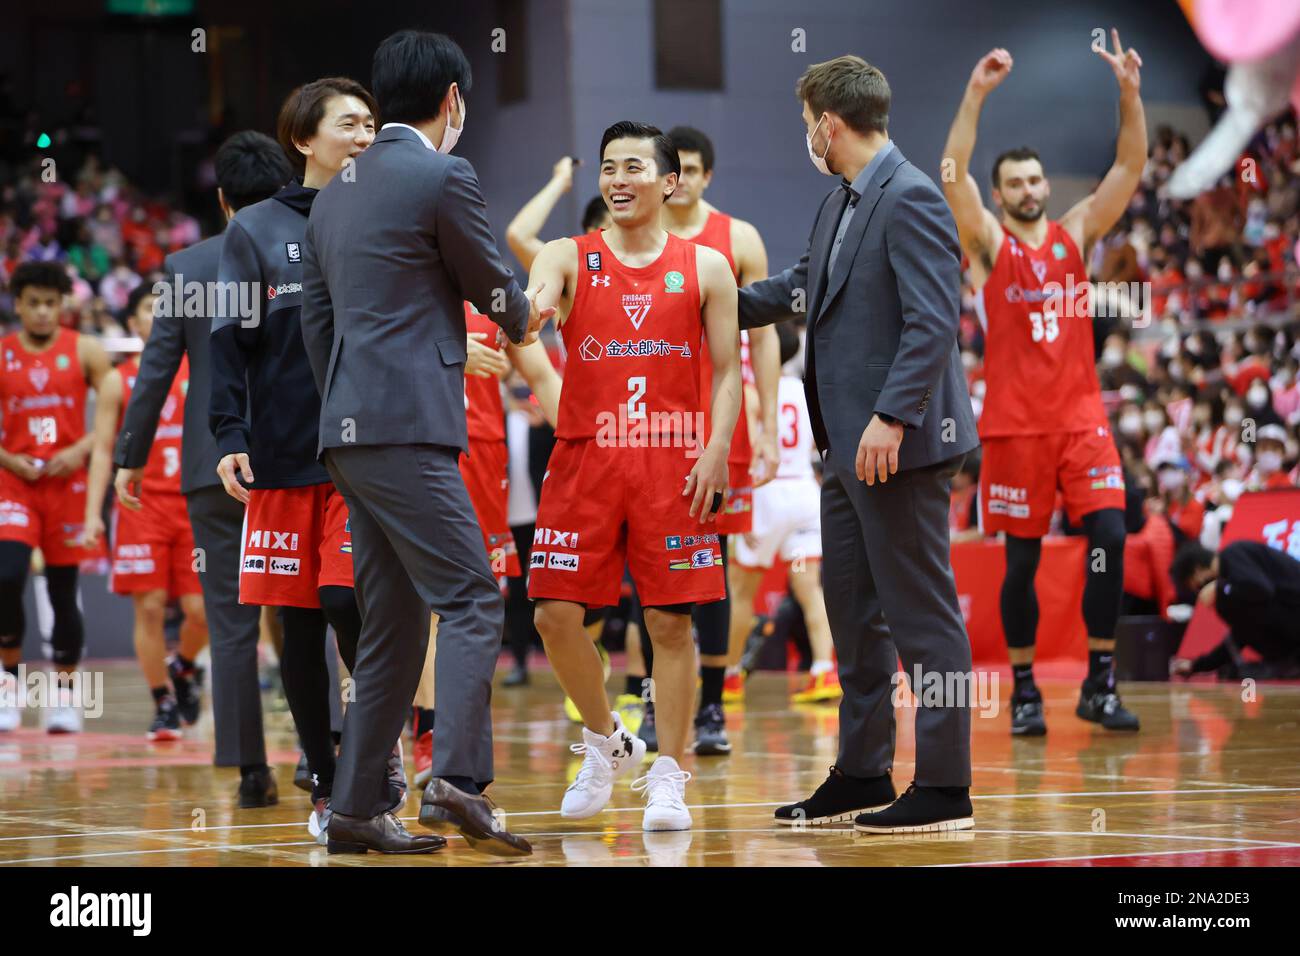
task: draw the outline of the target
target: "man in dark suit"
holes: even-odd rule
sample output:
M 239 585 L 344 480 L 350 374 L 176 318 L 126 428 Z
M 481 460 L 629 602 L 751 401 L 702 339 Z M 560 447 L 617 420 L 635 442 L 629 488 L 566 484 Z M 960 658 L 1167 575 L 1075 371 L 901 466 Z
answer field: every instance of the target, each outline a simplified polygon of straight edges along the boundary
M 795 266 L 740 291 L 740 326 L 749 328 L 808 314 L 805 388 L 817 446 L 825 457 L 822 515 L 824 589 L 844 694 L 840 710 L 840 751 L 830 776 L 808 800 L 776 810 L 777 823 L 796 825 L 853 820 L 862 832 L 922 832 L 973 827 L 969 795 L 971 654 L 950 566 L 947 520 L 950 479 L 978 441 L 957 346 L 961 259 L 954 222 L 940 191 L 886 136 L 890 91 L 883 74 L 856 56 L 845 56 L 810 67 L 798 82 L 811 160 L 819 171 L 842 179 L 818 209 L 807 252 Z M 919 669 L 928 688 L 937 680 L 949 692 L 936 696 L 914 686 L 917 697 L 915 782 L 896 800 L 891 775 L 894 747 L 894 690 L 899 656 L 910 680 Z
M 503 627 L 503 600 L 484 551 L 477 521 L 457 466 L 467 444 L 463 374 L 467 344 L 463 302 L 468 300 L 518 344 L 533 338 L 542 318 L 502 263 L 491 232 L 476 175 L 468 162 L 447 156 L 463 128 L 471 67 L 458 45 L 440 34 L 404 31 L 385 39 L 374 55 L 371 86 L 385 124 L 369 149 L 318 194 L 311 213 L 304 246 L 302 333 L 322 402 L 318 443 L 325 463 L 350 509 L 357 595 L 363 618 L 354 682 L 355 700 L 347 711 L 333 793 L 329 851 L 429 852 L 419 837 L 403 836 L 388 822 L 384 765 L 416 689 L 428 640 L 430 607 L 440 618 L 435 682 L 438 708 L 432 778 L 425 792 L 420 822 L 442 829 L 457 828 L 476 848 L 509 856 L 531 853 L 528 843 L 505 830 L 482 791 L 493 779 L 490 692 Z
M 152 334 L 142 354 L 139 373 L 128 404 L 114 454 L 116 491 L 121 506 L 138 510 L 141 481 L 160 416 L 182 357 L 189 354 L 190 384 L 186 394 L 182 440 L 181 484 L 201 562 L 198 568 L 210 633 L 216 765 L 241 768 L 240 807 L 261 807 L 277 803 L 276 785 L 266 761 L 257 665 L 259 607 L 239 604 L 239 556 L 244 507 L 225 493 L 217 475 L 218 450 L 208 426 L 210 305 L 218 300 L 217 272 L 224 235 L 215 236 L 166 257 Z M 228 220 L 242 207 L 265 200 L 292 178 L 292 171 L 278 143 L 263 134 L 247 130 L 229 137 L 214 157 L 219 202 Z M 222 307 L 237 307 L 237 295 Z

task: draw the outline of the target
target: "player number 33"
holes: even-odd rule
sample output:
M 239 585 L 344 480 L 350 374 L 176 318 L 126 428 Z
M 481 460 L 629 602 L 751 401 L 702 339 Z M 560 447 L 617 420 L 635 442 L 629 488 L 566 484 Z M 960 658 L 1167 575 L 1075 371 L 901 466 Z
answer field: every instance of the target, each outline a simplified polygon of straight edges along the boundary
M 1049 311 L 1045 313 L 1031 312 L 1029 316 L 1031 323 L 1031 334 L 1033 342 L 1040 342 L 1045 339 L 1049 343 L 1055 341 L 1060 333 L 1056 312 Z

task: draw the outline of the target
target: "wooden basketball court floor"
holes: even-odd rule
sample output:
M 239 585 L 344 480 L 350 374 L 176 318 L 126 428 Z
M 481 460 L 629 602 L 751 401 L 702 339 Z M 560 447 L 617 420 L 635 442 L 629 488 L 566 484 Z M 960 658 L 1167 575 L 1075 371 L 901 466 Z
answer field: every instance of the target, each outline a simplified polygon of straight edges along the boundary
M 105 672 L 105 714 L 78 736 L 47 736 L 27 712 L 22 730 L 0 736 L 0 865 L 227 866 L 897 866 L 1064 865 L 1245 866 L 1300 865 L 1300 685 L 1258 684 L 1254 701 L 1243 701 L 1241 686 L 1209 683 L 1124 685 L 1124 700 L 1144 722 L 1139 735 L 1110 734 L 1073 716 L 1077 677 L 1041 677 L 1050 732 L 1045 739 L 1011 739 L 1007 713 L 972 720 L 976 830 L 939 837 L 870 837 L 843 827 L 789 829 L 772 826 L 772 807 L 807 796 L 823 780 L 836 752 L 836 707 L 788 703 L 796 675 L 755 674 L 744 705 L 728 709 L 732 755 L 686 760 L 694 776 L 686 791 L 696 825 L 690 832 L 643 834 L 640 801 L 623 780 L 618 783 L 609 809 L 593 819 L 569 823 L 558 817 L 558 801 L 579 760 L 568 750 L 579 734 L 563 717 L 560 693 L 549 671 L 535 669 L 530 687 L 495 691 L 496 800 L 508 814 L 508 826 L 533 841 L 534 856 L 508 862 L 477 854 L 456 836 L 441 853 L 417 857 L 329 856 L 305 831 L 308 801 L 290 782 L 297 755 L 287 712 L 268 709 L 268 735 L 280 789 L 278 807 L 240 811 L 235 805 L 236 771 L 211 767 L 211 714 L 207 711 L 185 741 L 152 744 L 143 737 L 152 704 L 134 663 L 92 665 Z M 911 711 L 899 710 L 896 784 L 906 787 L 913 767 Z M 417 831 L 415 796 L 400 814 Z

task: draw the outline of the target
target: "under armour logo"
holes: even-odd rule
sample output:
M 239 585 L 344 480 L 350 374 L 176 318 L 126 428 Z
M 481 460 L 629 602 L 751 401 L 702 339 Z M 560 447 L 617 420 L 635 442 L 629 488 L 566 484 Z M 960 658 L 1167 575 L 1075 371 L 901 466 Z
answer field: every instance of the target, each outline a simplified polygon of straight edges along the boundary
M 610 284 L 610 276 L 606 275 L 591 275 L 591 286 L 594 287 L 599 286 L 608 287 Z

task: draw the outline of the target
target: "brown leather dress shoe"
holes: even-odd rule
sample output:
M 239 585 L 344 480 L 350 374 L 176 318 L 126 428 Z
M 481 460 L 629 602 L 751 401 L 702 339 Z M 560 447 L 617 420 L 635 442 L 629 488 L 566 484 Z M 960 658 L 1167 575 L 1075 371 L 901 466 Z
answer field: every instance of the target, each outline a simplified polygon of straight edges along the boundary
M 372 849 L 382 853 L 395 854 L 412 854 L 429 853 L 444 848 L 447 840 L 439 836 L 427 834 L 413 835 L 408 832 L 398 818 L 391 813 L 369 818 L 350 816 L 335 812 L 330 820 L 328 832 L 328 854 L 363 854 Z
M 459 831 L 474 850 L 494 855 L 511 857 L 532 855 L 532 848 L 527 840 L 511 833 L 504 828 L 504 816 L 490 799 L 483 795 L 473 795 L 460 790 L 441 778 L 432 778 L 424 791 L 418 822 L 433 829 L 446 831 L 452 829 Z

